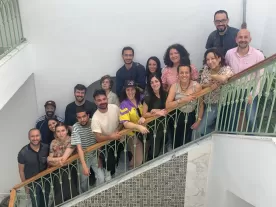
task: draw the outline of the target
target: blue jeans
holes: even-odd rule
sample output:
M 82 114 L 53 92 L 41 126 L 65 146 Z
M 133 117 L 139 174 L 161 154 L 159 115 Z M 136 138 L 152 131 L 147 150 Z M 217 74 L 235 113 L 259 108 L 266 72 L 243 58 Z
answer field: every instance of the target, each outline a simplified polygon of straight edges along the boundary
M 203 136 L 212 132 L 215 128 L 216 120 L 218 112 L 218 104 L 210 104 L 210 106 L 205 105 L 204 109 L 204 113 L 201 121 L 199 126 L 197 130 L 200 134 L 202 136 Z M 206 132 L 205 130 L 206 128 Z

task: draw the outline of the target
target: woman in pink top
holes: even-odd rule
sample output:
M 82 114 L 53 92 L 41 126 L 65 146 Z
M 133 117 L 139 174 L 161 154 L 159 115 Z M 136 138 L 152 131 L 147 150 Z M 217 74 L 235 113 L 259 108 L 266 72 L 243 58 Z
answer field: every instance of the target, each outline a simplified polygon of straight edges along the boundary
M 165 67 L 162 71 L 162 78 L 161 76 L 163 86 L 166 91 L 168 91 L 171 85 L 177 82 L 178 82 L 178 77 L 177 68 L 180 64 L 181 63 L 190 65 L 189 53 L 187 51 L 182 45 L 178 44 L 174 44 L 174 45 L 169 46 L 164 56 L 164 62 L 166 66 Z M 192 70 L 191 75 L 191 79 L 195 81 L 197 81 L 199 76 L 198 72 L 194 65 L 191 65 Z

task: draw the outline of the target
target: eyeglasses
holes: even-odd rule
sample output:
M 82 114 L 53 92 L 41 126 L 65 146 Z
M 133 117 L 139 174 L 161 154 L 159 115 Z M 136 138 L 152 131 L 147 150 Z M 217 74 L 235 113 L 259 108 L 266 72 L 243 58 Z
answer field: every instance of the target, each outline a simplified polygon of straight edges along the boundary
M 227 19 L 223 19 L 221 20 L 215 20 L 214 22 L 215 24 L 226 23 L 227 21 Z

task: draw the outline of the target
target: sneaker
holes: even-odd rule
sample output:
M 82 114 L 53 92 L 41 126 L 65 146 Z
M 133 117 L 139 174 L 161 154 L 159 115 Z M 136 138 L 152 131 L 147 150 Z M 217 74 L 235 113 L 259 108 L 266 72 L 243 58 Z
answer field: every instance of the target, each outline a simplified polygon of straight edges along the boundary
M 173 150 L 172 145 L 173 144 L 168 144 L 166 145 L 167 151 L 168 152 L 169 152 Z

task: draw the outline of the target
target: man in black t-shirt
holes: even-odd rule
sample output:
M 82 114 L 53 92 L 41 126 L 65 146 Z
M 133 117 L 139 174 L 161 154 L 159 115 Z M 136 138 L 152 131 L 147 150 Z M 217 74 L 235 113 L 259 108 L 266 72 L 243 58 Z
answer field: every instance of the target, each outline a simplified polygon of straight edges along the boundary
M 47 169 L 47 158 L 49 154 L 49 145 L 41 143 L 41 135 L 38 129 L 33 128 L 29 131 L 28 135 L 29 137 L 30 143 L 21 149 L 18 155 L 18 164 L 20 177 L 22 182 L 30 178 Z M 49 182 L 45 181 L 49 175 L 45 175 L 43 180 L 44 180 L 42 184 L 41 180 L 43 179 L 39 179 L 33 182 L 26 186 L 25 185 L 26 193 L 30 194 L 31 199 L 32 203 L 32 206 L 36 206 L 43 207 L 48 206 L 49 194 L 50 190 L 50 186 Z
M 91 119 L 97 108 L 95 104 L 87 100 L 85 100 L 86 91 L 87 89 L 84 85 L 80 84 L 78 84 L 74 87 L 74 91 L 75 101 L 67 105 L 65 112 L 65 124 L 71 127 L 77 122 L 76 113 L 77 106 L 78 107 L 83 107 L 88 114 Z

